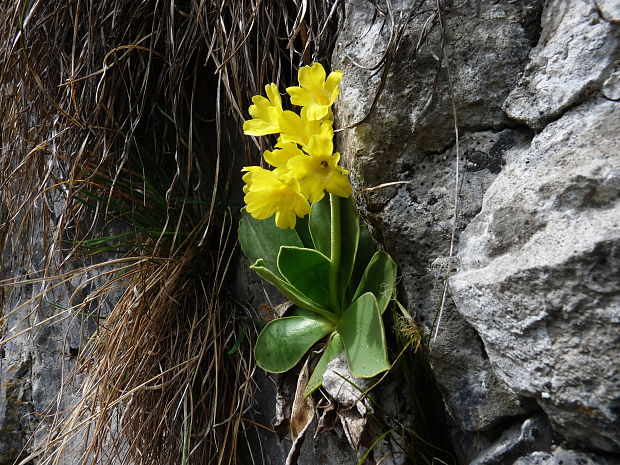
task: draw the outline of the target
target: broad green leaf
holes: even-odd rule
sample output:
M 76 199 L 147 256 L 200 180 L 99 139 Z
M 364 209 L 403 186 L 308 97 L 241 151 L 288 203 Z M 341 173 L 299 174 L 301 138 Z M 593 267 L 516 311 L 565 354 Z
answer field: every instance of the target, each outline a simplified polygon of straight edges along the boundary
M 309 215 L 304 216 L 306 217 L 301 218 L 297 218 L 296 226 L 295 229 L 298 234 L 300 239 L 303 244 L 303 247 L 311 249 L 315 248 L 310 232 L 309 227 Z
M 367 227 L 362 223 L 360 226 L 360 232 L 356 256 L 349 286 L 350 293 L 348 295 L 350 302 L 363 276 L 365 270 L 368 264 L 375 252 L 375 246 L 373 240 Z
M 317 315 L 313 312 L 294 305 L 288 310 L 284 316 L 314 316 Z
M 345 298 L 346 292 L 345 292 L 349 282 L 353 268 L 358 247 L 360 232 L 359 217 L 354 209 L 351 196 L 348 198 L 340 198 L 341 236 L 341 257 L 340 261 L 338 281 L 342 298 Z
M 333 324 L 321 317 L 317 316 L 311 317 L 294 316 L 275 319 L 266 325 L 257 340 L 254 352 L 257 364 L 266 371 L 276 373 L 282 373 L 294 367 L 308 350 L 319 340 L 334 330 Z
M 313 204 L 309 220 L 309 227 L 315 248 L 329 258 L 331 257 L 331 211 L 329 195 L 325 195 L 321 201 Z
M 346 309 L 337 327 L 337 332 L 341 335 L 351 372 L 357 377 L 371 377 L 390 368 L 387 356 L 386 344 L 383 324 L 376 298 L 370 291 L 361 296 Z
M 326 307 L 329 307 L 329 267 L 330 263 L 329 259 L 319 252 L 315 250 L 295 247 L 282 247 L 278 256 L 278 267 L 281 275 L 298 290 L 309 299 Z
M 273 218 L 269 218 L 264 220 L 257 220 L 254 218 L 243 209 L 241 213 L 241 217 L 239 225 L 239 239 L 242 250 L 251 263 L 255 263 L 258 259 L 263 259 L 263 266 L 279 276 L 277 265 L 277 256 L 282 245 L 299 247 L 303 246 L 298 234 L 294 229 L 281 229 L 276 226 Z
M 254 271 L 262 278 L 273 285 L 289 300 L 301 308 L 312 311 L 332 321 L 335 321 L 335 316 L 329 309 L 310 299 L 304 295 L 292 285 L 281 278 L 264 266 L 262 260 L 258 260 L 255 264 L 249 267 Z
M 312 374 L 304 391 L 304 397 L 309 395 L 322 385 L 323 379 L 323 375 L 327 368 L 328 363 L 337 357 L 343 352 L 344 348 L 341 337 L 338 333 L 333 333 L 331 338 Z
M 381 315 L 384 312 L 393 294 L 396 278 L 397 267 L 390 255 L 382 251 L 377 251 L 373 256 L 368 265 L 352 300 L 354 301 L 363 294 L 371 291 L 377 299 Z

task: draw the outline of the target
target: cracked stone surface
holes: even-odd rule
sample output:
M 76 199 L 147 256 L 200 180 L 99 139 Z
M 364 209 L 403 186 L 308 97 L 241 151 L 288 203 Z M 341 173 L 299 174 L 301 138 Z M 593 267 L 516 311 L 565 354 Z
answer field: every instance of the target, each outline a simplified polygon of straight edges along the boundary
M 65 307 L 70 294 L 81 286 L 94 284 L 85 284 L 88 278 L 96 278 L 96 271 L 80 278 L 75 278 L 54 290 L 48 282 L 44 298 L 48 302 L 36 309 L 32 299 L 44 290 L 45 284 L 33 283 L 18 286 L 11 292 L 6 292 L 0 315 L 6 315 L 6 333 L 17 336 L 0 347 L 0 465 L 12 465 L 30 454 L 48 433 L 53 418 L 41 415 L 52 415 L 62 412 L 79 399 L 81 378 L 70 377 L 79 352 L 95 328 L 95 320 L 84 315 L 70 314 L 25 332 L 27 328 L 34 326 L 57 312 L 54 306 Z M 38 233 L 31 238 L 32 244 L 20 243 L 20 247 L 30 248 L 34 253 L 28 256 L 20 256 L 19 251 L 8 248 L 3 251 L 2 260 L 7 278 L 9 270 L 16 276 L 36 276 L 37 271 L 44 267 L 43 243 L 41 239 L 45 233 L 39 224 Z M 63 459 L 63 465 L 81 464 L 81 437 L 77 436 L 68 446 L 73 451 Z M 54 205 L 56 213 L 60 215 L 61 205 L 60 201 Z
M 578 108 L 544 129 L 498 177 L 486 193 L 482 211 L 462 234 L 459 253 L 461 269 L 449 282 L 459 312 L 475 327 L 483 341 L 496 375 L 516 392 L 535 399 L 547 414 L 558 434 L 574 443 L 611 452 L 620 452 L 620 433 L 618 410 L 620 379 L 617 363 L 620 358 L 620 286 L 616 278 L 620 275 L 620 126 L 620 104 L 599 99 Z
M 530 134 L 526 131 L 513 129 L 501 106 L 525 66 L 530 48 L 535 44 L 541 5 L 535 2 L 491 2 L 479 6 L 467 4 L 446 19 L 448 61 L 438 62 L 441 53 L 440 34 L 435 28 L 420 46 L 418 41 L 433 13 L 418 15 L 406 27 L 401 47 L 394 59 L 396 63 L 375 109 L 366 122 L 342 134 L 339 147 L 354 174 L 354 187 L 358 190 L 396 181 L 403 184 L 373 190 L 357 196 L 356 200 L 364 217 L 370 224 L 376 237 L 398 261 L 404 297 L 429 336 L 443 292 L 444 277 L 451 265 L 448 259 L 454 212 L 454 175 L 456 152 L 448 71 L 454 85 L 454 100 L 462 133 L 459 141 L 460 171 L 459 213 L 455 232 L 460 231 L 480 210 L 484 193 L 507 162 L 511 148 L 528 145 Z M 505 418 L 524 414 L 536 408 L 535 404 L 521 397 L 495 376 L 475 331 L 447 300 L 439 332 L 431 347 L 431 365 L 451 419 L 465 431 L 487 430 Z M 356 122 L 370 110 L 379 77 L 357 66 L 369 65 L 387 41 L 388 31 L 374 15 L 373 6 L 347 3 L 347 13 L 334 53 L 332 66 L 344 70 L 342 90 L 336 113 L 341 127 Z M 439 72 L 436 92 L 432 91 L 435 72 Z
M 503 430 L 499 438 L 490 445 L 471 461 L 470 465 L 498 465 L 510 463 L 532 451 L 544 450 L 548 450 L 552 443 L 552 434 L 547 422 L 542 415 L 536 415 L 522 422 L 518 422 Z
M 415 313 L 430 341 L 430 365 L 443 398 L 460 462 L 507 463 L 539 452 L 553 457 L 552 446 L 566 442 L 578 457 L 581 447 L 617 454 L 618 375 L 611 360 L 618 359 L 618 332 L 613 282 L 607 277 L 619 275 L 615 263 L 618 212 L 609 207 L 618 197 L 615 167 L 618 159 L 617 120 L 619 38 L 616 1 L 561 0 L 546 2 L 467 2 L 453 6 L 446 15 L 445 60 L 437 60 L 442 54 L 439 28 L 428 29 L 434 9 L 429 3 L 425 14 L 418 11 L 405 26 L 402 41 L 380 97 L 368 118 L 381 75 L 367 68 L 375 64 L 388 43 L 389 28 L 369 3 L 346 2 L 346 13 L 332 59 L 332 68 L 344 70 L 343 88 L 336 112 L 339 127 L 364 122 L 340 133 L 339 148 L 352 171 L 357 204 L 377 240 L 396 258 L 401 276 L 401 296 Z M 521 449 L 508 447 L 526 417 L 536 419 L 553 438 Z M 454 225 L 455 143 L 450 80 L 460 135 L 458 215 Z M 481 281 L 467 282 L 467 270 L 487 267 L 485 260 L 492 264 L 487 276 L 497 286 L 490 292 Z M 437 331 L 435 327 L 447 271 L 459 271 L 452 279 Z M 515 260 L 530 261 L 519 281 L 502 281 L 518 264 Z M 406 18 L 412 3 L 394 2 L 395 18 Z M 535 250 L 526 248 L 547 231 L 555 233 Z M 562 240 L 577 249 L 565 257 L 556 252 Z M 453 227 L 457 256 L 449 259 Z M 536 328 L 555 328 L 551 336 Z M 482 235 L 481 224 L 485 224 L 489 235 Z
M 538 44 L 531 52 L 529 61 L 517 85 L 511 92 L 503 105 L 507 115 L 536 129 L 542 129 L 544 125 L 601 88 L 604 82 L 612 74 L 615 62 L 620 58 L 619 47 L 620 41 L 618 24 L 613 22 L 618 16 L 618 2 L 614 0 L 604 0 L 596 2 L 588 2 L 581 0 L 553 0 L 546 5 L 542 17 L 542 34 Z
M 518 459 L 513 465 L 566 465 L 570 464 L 587 465 L 616 465 L 620 464 L 620 460 L 612 457 L 605 457 L 584 451 L 567 449 L 558 446 L 553 448 L 548 452 L 534 452 Z

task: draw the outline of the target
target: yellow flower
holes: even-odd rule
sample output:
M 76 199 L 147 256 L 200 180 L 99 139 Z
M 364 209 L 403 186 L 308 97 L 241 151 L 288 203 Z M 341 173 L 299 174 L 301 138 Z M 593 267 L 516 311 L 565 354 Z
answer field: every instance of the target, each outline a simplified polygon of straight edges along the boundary
M 291 104 L 302 106 L 307 110 L 307 116 L 309 120 L 320 120 L 328 116 L 332 105 L 339 93 L 339 84 L 342 78 L 342 71 L 333 71 L 326 79 L 326 73 L 323 67 L 320 63 L 315 63 L 310 66 L 306 66 L 299 69 L 298 76 L 298 80 L 301 86 L 288 87 L 286 90 L 291 97 Z
M 246 211 L 256 219 L 261 220 L 268 218 L 275 214 L 275 223 L 280 228 L 294 228 L 297 216 L 302 217 L 310 213 L 311 209 L 310 205 L 306 199 L 300 192 L 299 182 L 289 174 L 278 170 L 271 171 L 258 167 L 248 167 L 243 170 L 247 171 L 244 180 L 248 177 L 249 182 L 244 189 L 245 195 L 244 200 L 247 206 Z
M 280 132 L 279 118 L 283 111 L 281 98 L 276 85 L 272 83 L 265 86 L 267 98 L 257 95 L 252 98 L 253 105 L 249 106 L 249 112 L 253 119 L 245 121 L 243 125 L 244 133 L 253 136 L 261 136 Z
M 338 165 L 340 153 L 332 153 L 333 147 L 332 139 L 314 135 L 305 149 L 309 155 L 302 155 L 291 158 L 287 164 L 290 174 L 300 180 L 301 192 L 311 203 L 319 202 L 323 197 L 326 191 L 341 197 L 348 197 L 353 190 L 347 177 L 348 171 Z
M 263 156 L 266 162 L 275 167 L 284 169 L 287 166 L 288 160 L 296 156 L 303 155 L 303 153 L 294 142 L 284 142 L 280 137 L 273 151 L 266 150 Z
M 291 97 L 291 103 L 302 106 L 300 114 L 283 110 L 281 98 L 275 84 L 270 84 L 265 87 L 267 97 L 254 96 L 249 111 L 252 118 L 244 123 L 244 134 L 257 136 L 280 133 L 275 149 L 264 151 L 264 160 L 275 168 L 273 172 L 255 165 L 243 169 L 244 193 L 247 212 L 257 219 L 262 220 L 275 215 L 276 225 L 281 228 L 295 228 L 296 219 L 310 213 L 310 203 L 319 202 L 324 196 L 326 191 L 337 196 L 348 197 L 352 191 L 347 175 L 348 171 L 338 165 L 340 153 L 333 153 L 333 125 L 331 107 L 339 92 L 338 86 L 342 78 L 342 71 L 336 71 L 327 76 L 323 67 L 317 63 L 311 66 L 301 67 L 298 75 L 300 87 L 289 87 L 287 91 Z
M 257 171 L 262 169 L 261 167 L 257 166 L 252 166 L 248 167 L 244 167 L 241 171 L 246 173 L 242 176 L 243 183 L 244 182 L 245 183 L 243 189 L 244 194 L 247 194 L 252 184 L 252 174 Z
M 318 135 L 328 138 L 333 138 L 333 120 L 312 120 L 307 117 L 307 108 L 303 108 L 301 112 L 301 116 L 291 111 L 286 111 L 282 112 L 279 118 L 279 122 L 281 133 L 281 140 L 284 142 L 294 142 L 304 147 L 309 143 L 311 136 Z

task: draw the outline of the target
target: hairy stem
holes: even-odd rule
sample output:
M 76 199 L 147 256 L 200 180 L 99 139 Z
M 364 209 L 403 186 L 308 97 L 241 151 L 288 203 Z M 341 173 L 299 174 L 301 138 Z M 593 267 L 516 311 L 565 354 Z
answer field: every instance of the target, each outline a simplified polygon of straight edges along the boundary
M 339 297 L 340 291 L 338 287 L 338 277 L 340 264 L 341 250 L 341 229 L 340 206 L 340 201 L 338 196 L 330 194 L 331 218 L 331 249 L 329 275 L 329 282 L 330 302 L 333 309 L 336 314 L 340 314 L 342 310 L 341 301 Z

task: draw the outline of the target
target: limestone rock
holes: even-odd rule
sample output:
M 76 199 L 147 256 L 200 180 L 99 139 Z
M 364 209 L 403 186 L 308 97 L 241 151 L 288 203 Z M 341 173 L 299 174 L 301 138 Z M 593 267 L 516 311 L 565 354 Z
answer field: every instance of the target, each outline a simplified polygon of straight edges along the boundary
M 496 446 L 506 424 L 517 424 L 510 417 L 529 415 L 542 407 L 560 438 L 607 450 L 617 450 L 613 436 L 618 436 L 612 392 L 618 392 L 618 376 L 610 363 L 616 355 L 592 346 L 594 332 L 599 331 L 611 353 L 620 345 L 614 339 L 615 309 L 608 301 L 579 302 L 580 295 L 593 296 L 594 278 L 602 282 L 600 292 L 611 299 L 615 291 L 603 274 L 613 275 L 615 240 L 609 203 L 619 196 L 612 167 L 617 156 L 617 114 L 613 103 L 598 98 L 617 99 L 618 29 L 614 1 L 581 2 L 560 0 L 544 2 L 469 2 L 454 4 L 445 17 L 446 59 L 442 59 L 441 31 L 425 29 L 435 11 L 430 3 L 409 17 L 411 2 L 393 2 L 393 18 L 409 18 L 380 98 L 372 106 L 381 78 L 374 68 L 389 39 L 389 18 L 376 12 L 372 4 L 348 2 L 333 56 L 332 68 L 345 71 L 336 114 L 338 127 L 364 122 L 340 133 L 339 149 L 352 171 L 356 203 L 376 238 L 397 260 L 401 277 L 400 295 L 422 325 L 430 347 L 430 363 L 457 437 L 483 438 L 484 447 L 463 441 L 462 460 L 466 463 Z M 517 252 L 547 231 L 551 236 L 528 257 L 531 262 L 514 293 L 514 301 L 530 302 L 535 316 L 522 328 L 514 323 L 504 337 L 487 330 L 504 323 L 494 310 L 512 284 L 488 291 L 479 281 L 464 284 L 468 267 L 475 270 L 497 263 L 487 274 L 498 281 L 516 266 Z M 464 240 L 457 257 L 464 261 L 460 273 L 451 281 L 456 307 L 448 294 L 436 335 L 435 326 L 446 274 L 456 266 L 449 258 L 453 227 L 457 243 Z M 553 336 L 557 358 L 539 374 L 534 370 L 545 351 L 537 352 L 548 336 L 543 329 L 524 338 L 527 328 L 548 325 L 560 322 Z M 455 225 L 455 147 L 450 79 L 460 133 L 459 192 Z M 548 284 L 564 290 L 548 296 L 556 301 L 549 313 L 535 297 Z M 574 243 L 578 250 L 564 259 L 553 252 L 559 241 Z M 589 229 L 612 238 L 595 243 L 587 256 Z M 591 348 L 600 359 L 595 364 L 584 363 Z M 519 319 L 520 307 L 507 316 L 509 324 Z M 543 380 L 558 388 L 551 393 L 542 388 Z M 532 141 L 534 133 L 514 120 L 543 132 Z M 520 453 L 550 453 L 533 447 Z M 558 301 L 567 302 L 565 319 Z M 558 182 L 543 183 L 554 172 Z M 536 195 L 522 194 L 529 184 Z M 585 338 L 585 348 L 577 347 L 578 338 Z M 574 150 L 572 159 L 561 152 Z M 486 292 L 496 299 L 483 301 Z M 606 363 L 609 370 L 600 369 L 599 363 Z M 468 230 L 459 240 L 459 231 Z
M 611 100 L 620 100 L 620 61 L 618 65 L 614 71 L 607 79 L 604 83 L 601 91 L 603 95 L 607 98 Z
M 60 286 L 58 280 L 37 281 L 41 268 L 57 266 L 56 261 L 49 264 L 45 261 L 45 244 L 41 238 L 48 233 L 41 223 L 36 222 L 31 244 L 19 243 L 20 251 L 13 251 L 10 241 L 1 252 L 2 269 L 6 274 L 3 278 L 15 277 L 30 278 L 30 282 L 0 289 L 4 294 L 0 313 L 4 318 L 0 325 L 5 332 L 0 336 L 12 338 L 0 347 L 0 465 L 13 464 L 31 454 L 51 432 L 51 425 L 63 419 L 63 413 L 80 400 L 82 376 L 74 373 L 76 362 L 82 349 L 97 327 L 97 318 L 110 312 L 109 302 L 92 301 L 91 308 L 99 311 L 98 315 L 58 310 L 67 307 L 70 297 L 74 298 L 73 305 L 85 297 L 90 289 L 100 285 L 108 279 L 105 273 L 111 268 L 103 266 L 75 276 Z M 85 446 L 83 431 L 78 430 L 67 446 L 72 452 L 62 457 L 63 465 L 83 464 L 82 452 Z M 62 216 L 63 198 L 60 194 L 52 205 L 57 219 Z M 49 206 L 34 204 L 35 212 Z M 75 260 L 72 266 L 80 266 L 79 260 Z M 20 252 L 29 249 L 31 254 Z M 64 270 L 70 272 L 69 264 Z M 50 223 L 49 230 L 56 226 Z
M 531 53 L 530 59 L 518 84 L 511 92 L 504 105 L 506 112 L 509 116 L 534 128 L 541 129 L 545 124 L 561 115 L 565 110 L 584 100 L 587 96 L 600 89 L 603 83 L 612 73 L 615 60 L 619 58 L 620 37 L 620 26 L 611 21 L 618 16 L 618 4 L 616 0 L 604 0 L 596 2 L 588 2 L 581 0 L 553 0 L 546 5 L 542 19 L 542 34 L 538 44 Z
M 32 361 L 27 353 L 14 353 L 9 346 L 9 359 L 5 358 L 7 347 L 2 349 L 2 359 L 0 363 L 0 378 L 2 382 L 2 388 L 0 392 L 0 429 L 1 433 L 0 448 L 0 465 L 10 465 L 18 458 L 23 455 L 23 448 L 28 437 L 33 429 L 32 412 L 32 385 L 30 375 Z
M 565 449 L 561 447 L 557 447 L 548 452 L 536 452 L 520 458 L 512 465 L 566 465 L 570 464 L 587 465 L 618 465 L 620 460 L 609 457 L 604 457 L 588 452 L 576 450 Z
M 370 409 L 371 414 L 372 408 L 369 402 L 363 397 L 363 393 L 371 387 L 373 382 L 372 378 L 355 378 L 351 372 L 344 352 L 328 363 L 327 368 L 323 376 L 323 384 L 322 388 L 341 406 L 347 408 L 354 406 L 362 416 L 366 415 Z
M 548 450 L 552 442 L 552 435 L 548 424 L 542 415 L 537 415 L 524 421 L 512 425 L 503 431 L 499 439 L 489 446 L 478 456 L 471 461 L 470 465 L 499 465 L 511 463 L 520 457 L 524 456 L 533 451 Z
M 513 147 L 527 144 L 528 134 L 508 128 L 510 121 L 500 108 L 525 65 L 529 50 L 537 40 L 537 25 L 542 2 L 498 2 L 461 3 L 446 19 L 446 57 L 442 58 L 441 35 L 437 27 L 429 32 L 427 28 L 435 13 L 434 4 L 425 4 L 405 27 L 401 46 L 394 59 L 396 63 L 374 110 L 363 124 L 342 133 L 339 147 L 352 171 L 355 191 L 393 182 L 403 183 L 364 192 L 355 199 L 363 216 L 370 224 L 376 237 L 398 261 L 403 296 L 429 336 L 443 295 L 444 279 L 450 268 L 449 254 L 454 215 L 454 174 L 456 153 L 450 79 L 453 84 L 454 101 L 462 134 L 459 142 L 460 168 L 459 212 L 456 227 L 457 233 L 478 213 L 484 192 L 506 163 L 506 154 Z M 431 344 L 430 362 L 452 420 L 462 429 L 470 431 L 489 429 L 506 418 L 531 412 L 533 406 L 496 378 L 475 332 L 454 309 L 450 301 L 446 301 L 438 335 Z M 345 17 L 333 56 L 332 68 L 345 71 L 336 113 L 341 127 L 357 122 L 370 110 L 380 79 L 374 72 L 360 67 L 373 65 L 388 41 L 389 27 L 377 17 L 371 3 L 347 2 Z M 412 3 L 394 2 L 395 17 L 408 17 Z
M 343 153 L 365 187 L 396 179 L 424 161 L 425 156 L 443 152 L 454 143 L 454 126 L 451 94 L 454 99 L 461 131 L 476 131 L 505 128 L 510 123 L 501 106 L 524 68 L 531 45 L 537 40 L 537 27 L 542 1 L 520 1 L 513 2 L 494 1 L 486 2 L 460 2 L 445 19 L 445 54 L 442 45 L 442 35 L 438 27 L 429 28 L 436 16 L 435 2 L 414 3 L 402 1 L 393 3 L 395 18 L 409 18 L 405 26 L 398 22 L 391 27 L 388 20 L 377 15 L 372 2 L 346 2 L 345 16 L 332 58 L 332 68 L 344 70 L 341 93 L 337 103 L 336 114 L 341 127 L 358 122 L 369 113 L 381 79 L 374 68 L 387 46 L 391 28 L 396 32 L 402 25 L 403 35 L 384 88 L 372 113 L 363 125 L 343 133 Z
M 597 1 L 595 4 L 595 7 L 603 20 L 614 23 L 620 23 L 620 3 L 616 2 L 612 0 L 605 0 L 601 1 Z
M 481 212 L 462 234 L 459 250 L 461 269 L 449 282 L 459 312 L 474 326 L 482 340 L 496 375 L 517 393 L 534 398 L 548 415 L 557 433 L 574 443 L 609 451 L 620 451 L 619 403 L 620 379 L 617 362 L 620 358 L 620 254 L 620 158 L 617 153 L 620 140 L 620 104 L 596 100 L 569 113 L 535 137 L 529 149 L 521 151 L 497 178 L 486 194 Z

